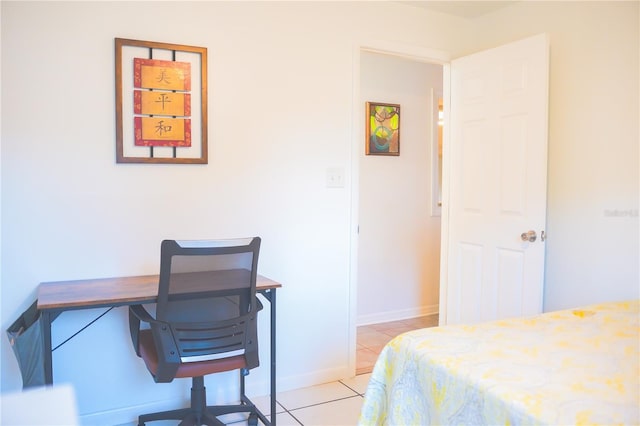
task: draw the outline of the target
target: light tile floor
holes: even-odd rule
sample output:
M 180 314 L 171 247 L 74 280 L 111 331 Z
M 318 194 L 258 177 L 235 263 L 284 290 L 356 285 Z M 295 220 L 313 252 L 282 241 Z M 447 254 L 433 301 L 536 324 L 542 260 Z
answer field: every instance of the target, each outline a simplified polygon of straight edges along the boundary
M 356 426 L 370 374 L 356 376 L 355 378 L 279 393 L 276 398 L 278 403 L 276 417 L 276 425 L 284 426 Z M 252 399 L 264 413 L 269 412 L 269 402 L 268 397 Z
M 356 426 L 359 416 L 370 374 L 365 374 L 349 379 L 278 393 L 276 399 L 276 426 Z M 269 417 L 270 409 L 270 399 L 268 395 L 257 397 L 250 397 L 260 411 Z M 241 415 L 234 414 L 227 418 L 221 417 L 220 419 L 230 426 L 247 426 L 247 421 L 238 419 Z M 158 421 L 146 423 L 150 426 L 175 426 L 178 421 Z M 135 426 L 134 422 L 119 426 Z M 257 425 L 264 426 L 260 420 Z
M 420 317 L 371 325 L 361 326 L 357 328 L 356 374 L 362 374 L 371 372 L 379 354 L 383 347 L 392 339 L 398 335 L 416 329 L 437 326 L 439 317 L 437 314 Z
M 438 322 L 438 314 L 403 320 L 358 327 L 357 332 L 356 378 L 280 393 L 276 396 L 277 402 L 276 424 L 280 426 L 356 426 L 358 420 L 365 393 L 374 364 L 380 352 L 386 343 L 399 334 L 416 329 L 437 326 Z M 268 397 L 253 400 L 264 413 L 269 412 L 269 402 Z

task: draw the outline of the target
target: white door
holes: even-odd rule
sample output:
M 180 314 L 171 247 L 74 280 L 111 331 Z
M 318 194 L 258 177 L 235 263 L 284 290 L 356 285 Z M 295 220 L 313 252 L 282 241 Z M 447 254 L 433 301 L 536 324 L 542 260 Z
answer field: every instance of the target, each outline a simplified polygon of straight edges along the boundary
M 446 307 L 446 324 L 469 323 L 541 313 L 542 307 L 544 271 L 547 157 L 548 99 L 548 37 L 540 35 L 452 61 L 451 68 L 449 191 L 447 261 L 446 294 L 440 296 Z

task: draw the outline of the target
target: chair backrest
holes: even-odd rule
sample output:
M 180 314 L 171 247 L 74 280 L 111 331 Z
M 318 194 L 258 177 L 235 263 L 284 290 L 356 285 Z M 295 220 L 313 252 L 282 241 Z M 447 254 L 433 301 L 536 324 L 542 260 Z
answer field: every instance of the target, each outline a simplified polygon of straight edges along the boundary
M 182 362 L 202 361 L 242 354 L 246 356 L 248 369 L 258 365 L 256 320 L 259 303 L 256 297 L 256 283 L 258 256 L 261 241 L 259 237 L 242 239 L 197 241 L 164 240 L 161 246 L 161 261 L 156 319 L 168 323 Z

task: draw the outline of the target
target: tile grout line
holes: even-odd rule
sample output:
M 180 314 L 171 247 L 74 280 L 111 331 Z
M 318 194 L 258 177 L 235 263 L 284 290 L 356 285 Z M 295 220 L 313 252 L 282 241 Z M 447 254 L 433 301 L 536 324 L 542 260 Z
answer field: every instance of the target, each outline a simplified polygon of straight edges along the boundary
M 285 412 L 291 416 L 299 425 L 304 426 L 304 425 L 292 412 L 285 408 Z M 280 404 L 281 406 L 283 405 L 281 404 Z M 284 406 L 283 407 L 284 409 Z
M 275 414 L 276 418 L 278 414 L 282 414 L 285 413 L 290 415 L 299 425 L 304 426 L 304 425 L 295 415 L 281 403 L 276 399 L 276 403 L 285 411 L 277 412 Z
M 353 389 L 340 381 L 337 381 L 341 384 L 349 389 L 355 393 L 355 395 L 330 400 L 318 403 L 300 407 L 290 410 L 288 409 L 278 401 L 280 405 L 285 411 L 287 413 L 297 422 L 302 426 L 305 425 L 295 416 L 293 412 L 296 411 L 312 407 L 323 405 L 330 403 L 359 397 L 364 399 L 364 395 Z
M 364 394 L 359 392 L 355 389 L 354 389 L 341 381 L 339 382 L 357 394 L 357 396 L 360 396 L 364 398 Z
M 294 409 L 289 410 L 283 407 L 285 411 L 290 413 L 293 411 L 295 411 L 308 408 L 322 405 L 330 403 L 349 399 L 359 397 L 363 397 L 363 395 L 340 382 L 342 384 L 346 387 L 355 392 L 355 395 L 345 396 L 347 397 L 338 398 L 317 403 L 299 407 Z

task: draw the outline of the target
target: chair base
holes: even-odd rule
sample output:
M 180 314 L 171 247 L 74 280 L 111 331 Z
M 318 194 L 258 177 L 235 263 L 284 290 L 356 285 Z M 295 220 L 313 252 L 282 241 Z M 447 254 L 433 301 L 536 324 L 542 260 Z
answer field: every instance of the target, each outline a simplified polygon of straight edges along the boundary
M 212 426 L 226 426 L 226 424 L 222 422 L 213 414 L 209 410 L 214 410 L 222 407 L 216 406 L 206 407 L 206 411 L 198 414 L 194 413 L 190 408 L 167 411 L 139 416 L 138 422 L 138 426 L 145 426 L 145 423 L 160 420 L 180 420 L 179 426 L 199 426 L 203 425 Z M 248 420 L 248 426 L 258 426 L 258 415 L 254 413 L 250 413 Z M 238 405 L 239 408 L 246 409 L 247 406 Z
M 141 415 L 138 417 L 138 426 L 144 426 L 146 422 L 162 420 L 180 420 L 179 426 L 199 426 L 203 425 L 212 426 L 226 426 L 217 417 L 227 414 L 236 413 L 249 413 L 248 426 L 257 426 L 258 420 L 258 411 L 254 404 L 252 403 L 243 394 L 243 398 L 244 403 L 232 405 L 210 406 L 206 406 L 206 391 L 203 377 L 194 377 L 192 381 L 191 398 L 191 407 Z

